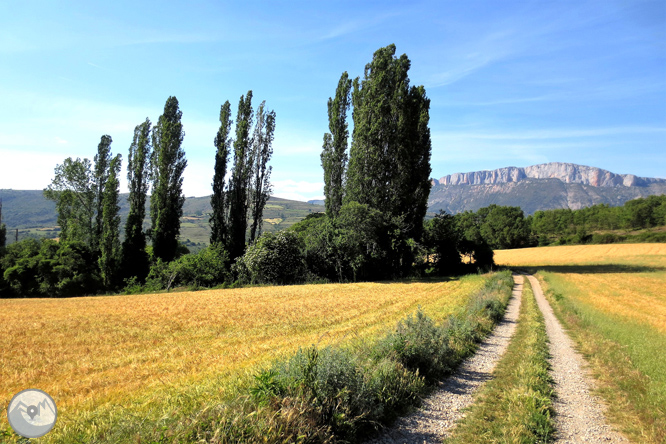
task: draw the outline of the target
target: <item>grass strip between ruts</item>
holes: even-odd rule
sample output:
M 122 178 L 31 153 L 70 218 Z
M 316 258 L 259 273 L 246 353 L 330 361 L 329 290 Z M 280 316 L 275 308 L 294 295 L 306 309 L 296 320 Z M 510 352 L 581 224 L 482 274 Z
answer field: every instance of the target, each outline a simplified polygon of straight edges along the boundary
M 506 352 L 493 372 L 493 378 L 484 387 L 466 416 L 457 426 L 447 444 L 478 443 L 545 443 L 552 439 L 554 432 L 552 417 L 552 404 L 553 392 L 548 360 L 549 352 L 544 320 L 538 308 L 529 281 L 525 279 L 523 293 L 523 298 L 516 332 Z

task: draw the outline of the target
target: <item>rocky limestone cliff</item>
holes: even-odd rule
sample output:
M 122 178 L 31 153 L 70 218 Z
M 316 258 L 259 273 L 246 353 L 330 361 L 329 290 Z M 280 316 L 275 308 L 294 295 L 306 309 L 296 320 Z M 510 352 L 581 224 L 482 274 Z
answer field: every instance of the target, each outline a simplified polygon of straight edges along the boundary
M 519 182 L 528 179 L 556 179 L 568 184 L 578 184 L 599 187 L 614 187 L 618 186 L 633 187 L 646 187 L 651 184 L 661 183 L 666 184 L 666 179 L 659 179 L 639 177 L 631 174 L 616 174 L 599 168 L 566 163 L 553 162 L 523 168 L 513 167 L 508 167 L 495 170 L 452 174 L 433 181 L 433 185 L 493 185 Z
M 434 212 L 444 210 L 453 214 L 469 210 L 474 211 L 492 204 L 521 207 L 526 214 L 532 214 L 536 211 L 561 208 L 578 209 L 598 204 L 607 204 L 613 206 L 623 205 L 628 200 L 655 195 L 666 194 L 666 179 L 644 178 L 629 174 L 617 174 L 598 168 L 565 163 L 549 163 L 522 168 L 510 167 L 495 170 L 453 174 L 434 181 L 428 201 L 429 211 Z

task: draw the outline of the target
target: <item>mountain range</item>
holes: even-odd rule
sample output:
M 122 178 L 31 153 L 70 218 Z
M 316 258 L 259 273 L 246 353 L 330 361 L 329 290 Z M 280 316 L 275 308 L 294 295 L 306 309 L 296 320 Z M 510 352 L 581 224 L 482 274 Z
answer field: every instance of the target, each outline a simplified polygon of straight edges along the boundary
M 630 174 L 617 174 L 599 168 L 568 163 L 553 162 L 521 168 L 509 167 L 493 170 L 451 174 L 432 181 L 433 186 L 428 200 L 429 212 L 443 210 L 453 214 L 468 210 L 474 211 L 492 204 L 520 206 L 527 215 L 542 210 L 569 208 L 574 210 L 598 204 L 607 204 L 613 206 L 623 205 L 626 201 L 651 195 L 666 194 L 666 179 L 640 177 Z

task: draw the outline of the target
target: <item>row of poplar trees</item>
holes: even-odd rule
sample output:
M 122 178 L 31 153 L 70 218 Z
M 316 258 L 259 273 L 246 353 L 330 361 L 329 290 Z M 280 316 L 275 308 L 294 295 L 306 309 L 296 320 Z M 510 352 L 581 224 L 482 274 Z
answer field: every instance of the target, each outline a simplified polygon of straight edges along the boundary
M 185 200 L 182 190 L 183 176 L 187 163 L 182 145 L 184 137 L 182 114 L 176 97 L 169 97 L 156 126 L 148 119 L 135 127 L 133 140 L 129 149 L 127 174 L 129 213 L 126 220 L 124 241 L 120 235 L 119 174 L 121 167 L 121 155 L 113 155 L 111 151 L 112 138 L 107 135 L 102 136 L 93 163 L 89 159 L 69 158 L 55 168 L 55 177 L 44 193 L 45 197 L 56 202 L 61 242 L 81 242 L 98 258 L 99 270 L 104 289 L 118 288 L 122 282 L 134 277 L 143 282 L 149 272 L 151 261 L 173 261 L 179 253 L 180 220 Z M 228 100 L 221 107 L 220 128 L 214 142 L 216 149 L 213 184 L 211 226 L 211 243 L 228 251 L 231 260 L 243 255 L 245 249 L 248 218 L 251 222 L 250 242 L 261 234 L 263 210 L 271 191 L 269 161 L 272 155 L 272 144 L 275 125 L 275 112 L 266 110 L 264 101 L 259 107 L 253 127 L 252 90 L 240 99 L 236 123 L 236 138 L 231 137 L 231 106 Z M 225 181 L 230 153 L 234 161 L 229 182 Z M 148 198 L 149 202 L 150 228 L 143 228 Z M 152 258 L 147 247 L 149 239 L 152 243 Z
M 407 238 L 420 239 L 431 185 L 430 176 L 431 139 L 428 125 L 430 100 L 426 96 L 424 86 L 410 86 L 408 72 L 411 63 L 406 54 L 395 58 L 396 48 L 393 44 L 375 51 L 371 63 L 366 65 L 363 79 L 350 79 L 347 72 L 343 73 L 338 84 L 335 97 L 328 100 L 329 133 L 325 133 L 321 159 L 324 172 L 324 188 L 326 215 L 335 218 L 343 204 L 354 201 L 378 210 L 387 216 L 399 220 Z M 349 132 L 346 112 L 352 107 L 353 131 L 351 135 L 351 146 L 347 155 Z
M 184 136 L 181 120 L 182 116 L 176 97 L 169 97 L 155 127 L 148 118 L 135 128 L 133 141 L 129 149 L 128 160 L 129 213 L 125 226 L 125 238 L 121 246 L 120 235 L 119 175 L 122 157 L 119 153 L 114 156 L 111 151 L 112 138 L 108 135 L 102 136 L 93 163 L 89 159 L 69 158 L 55 168 L 55 176 L 52 182 L 44 191 L 45 198 L 55 201 L 61 242 L 80 242 L 87 246 L 97 258 L 104 288 L 113 288 L 123 280 L 132 276 L 144 277 L 148 274 L 149 262 L 146 247 L 146 233 L 152 240 L 154 257 L 167 261 L 175 258 L 184 198 L 182 194 L 182 174 L 187 164 L 184 151 L 181 146 Z M 150 201 L 151 228 L 148 233 L 144 232 L 143 225 L 146 214 L 146 199 L 151 184 L 152 190 Z

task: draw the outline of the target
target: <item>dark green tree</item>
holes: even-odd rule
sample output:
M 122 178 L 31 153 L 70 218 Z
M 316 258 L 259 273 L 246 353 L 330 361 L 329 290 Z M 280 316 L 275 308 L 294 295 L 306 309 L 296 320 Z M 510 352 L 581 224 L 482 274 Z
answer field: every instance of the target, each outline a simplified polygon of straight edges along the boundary
M 39 241 L 35 239 L 27 239 L 8 245 L 6 253 L 0 260 L 0 269 L 5 270 L 0 281 L 0 290 L 12 296 L 25 297 L 64 297 L 93 294 L 99 289 L 98 266 L 95 255 L 89 247 L 80 242 L 56 241 L 45 239 Z
M 51 183 L 44 191 L 44 197 L 55 202 L 58 215 L 58 224 L 61 228 L 60 237 L 61 241 L 73 241 L 80 242 L 89 247 L 93 247 L 94 231 L 95 203 L 95 194 L 93 176 L 91 169 L 91 162 L 87 159 L 78 159 L 66 158 L 62 164 L 55 166 L 55 176 Z
M 395 58 L 395 44 L 375 51 L 371 63 L 365 66 L 364 80 L 354 79 L 352 97 L 354 128 L 347 172 L 345 202 L 355 201 L 366 204 L 391 217 L 399 218 L 408 236 L 414 239 L 420 239 L 431 184 L 430 179 L 431 140 L 428 126 L 430 101 L 427 97 L 423 86 L 410 86 L 408 75 L 410 61 L 406 55 Z
M 455 221 L 455 217 L 441 210 L 435 217 L 425 223 L 424 237 L 423 242 L 427 250 L 428 259 L 428 263 L 433 265 L 438 274 L 445 275 L 451 275 L 461 272 L 462 266 L 461 255 L 459 249 L 462 238 Z
M 478 211 L 480 233 L 484 240 L 494 249 L 507 249 L 532 246 L 531 231 L 529 226 L 520 207 L 500 206 L 494 204 L 479 210 Z
M 347 112 L 350 106 L 350 94 L 352 82 L 346 71 L 341 76 L 336 90 L 335 99 L 329 98 L 328 105 L 329 133 L 324 134 L 323 150 L 321 154 L 321 161 L 324 172 L 324 188 L 326 213 L 331 217 L 336 217 L 342 205 L 344 193 L 344 178 L 348 158 L 347 154 L 348 136 Z
M 182 192 L 183 172 L 187 164 L 184 151 L 181 147 L 184 136 L 181 120 L 182 114 L 176 97 L 170 96 L 166 102 L 163 113 L 152 131 L 153 152 L 151 157 L 152 175 L 153 180 L 150 209 L 152 224 L 151 233 L 154 256 L 165 261 L 170 261 L 175 258 L 178 245 L 178 238 L 180 231 L 180 219 L 185 198 Z
M 104 286 L 108 289 L 112 289 L 117 283 L 119 274 L 121 250 L 119 236 L 120 236 L 119 193 L 119 182 L 118 177 L 121 167 L 121 155 L 117 154 L 109 163 L 108 174 L 103 190 L 102 205 L 102 232 L 99 246 L 100 252 L 99 265 Z
M 216 148 L 215 166 L 213 182 L 213 193 L 211 197 L 211 201 L 212 213 L 210 219 L 211 230 L 210 241 L 211 245 L 216 244 L 226 245 L 228 228 L 228 201 L 225 194 L 225 180 L 227 172 L 227 166 L 228 158 L 232 141 L 230 137 L 231 127 L 231 106 L 228 100 L 221 107 L 219 121 L 220 119 L 220 127 L 214 141 Z
M 100 248 L 100 244 L 104 228 L 103 225 L 103 210 L 104 188 L 110 173 L 110 164 L 112 156 L 110 147 L 113 139 L 108 135 L 102 135 L 98 147 L 97 153 L 94 158 L 93 184 L 94 200 L 95 221 L 93 229 L 92 244 L 92 249 L 97 252 Z
M 129 149 L 128 160 L 128 170 L 127 174 L 129 191 L 128 201 L 129 205 L 129 211 L 125 227 L 125 238 L 122 245 L 122 274 L 125 279 L 135 276 L 143 282 L 149 271 L 149 259 L 146 249 L 146 235 L 143 229 L 143 224 L 146 213 L 145 207 L 149 185 L 151 145 L 150 141 L 151 125 L 150 119 L 146 118 L 145 122 L 135 127 L 133 141 Z
M 253 177 L 250 196 L 251 200 L 250 207 L 252 222 L 250 229 L 250 243 L 254 242 L 261 234 L 263 219 L 263 211 L 271 192 L 270 175 L 273 168 L 267 164 L 272 156 L 273 151 L 272 144 L 274 138 L 275 122 L 275 111 L 265 111 L 265 101 L 260 104 L 257 113 L 257 118 L 252 143 Z
M 249 203 L 249 194 L 250 181 L 252 177 L 251 134 L 253 111 L 251 103 L 252 97 L 251 89 L 246 96 L 241 96 L 239 103 L 236 121 L 236 137 L 233 144 L 234 150 L 234 162 L 229 187 L 229 235 L 228 246 L 229 256 L 232 261 L 243 255 L 245 248 L 245 241 L 247 226 L 247 219 Z

